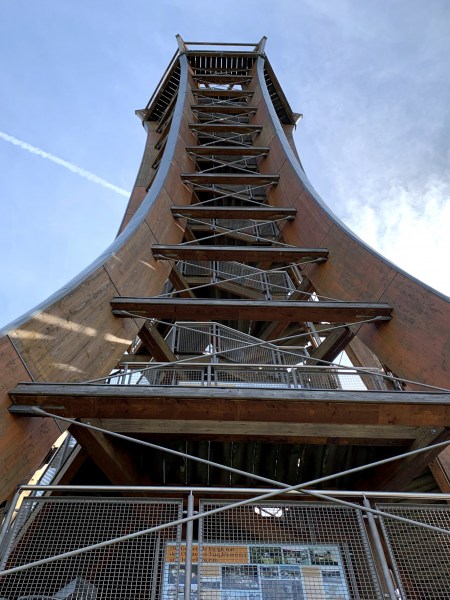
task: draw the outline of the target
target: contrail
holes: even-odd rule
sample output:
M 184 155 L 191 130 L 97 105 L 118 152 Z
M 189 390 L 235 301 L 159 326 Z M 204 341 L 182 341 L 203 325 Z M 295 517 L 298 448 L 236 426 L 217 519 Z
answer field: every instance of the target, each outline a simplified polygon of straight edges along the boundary
M 96 184 L 106 188 L 120 195 L 128 197 L 130 196 L 130 192 L 110 183 L 94 174 L 89 171 L 85 170 L 74 164 L 64 160 L 54 155 L 19 139 L 0 131 L 0 138 L 31 153 L 51 161 L 88 180 Z

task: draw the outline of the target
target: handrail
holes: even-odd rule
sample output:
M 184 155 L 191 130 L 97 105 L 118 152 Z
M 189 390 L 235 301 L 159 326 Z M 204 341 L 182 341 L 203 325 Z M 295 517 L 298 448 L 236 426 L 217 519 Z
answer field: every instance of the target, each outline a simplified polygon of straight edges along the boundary
M 241 364 L 192 362 L 179 364 L 155 363 L 124 363 L 124 368 L 115 372 L 105 379 L 105 383 L 112 385 L 147 385 L 161 387 L 177 386 L 182 387 L 228 387 L 296 389 L 335 389 L 361 391 L 371 390 L 388 391 L 387 380 L 382 371 L 375 369 L 368 369 L 364 374 L 352 368 L 339 368 L 316 366 L 245 363 Z

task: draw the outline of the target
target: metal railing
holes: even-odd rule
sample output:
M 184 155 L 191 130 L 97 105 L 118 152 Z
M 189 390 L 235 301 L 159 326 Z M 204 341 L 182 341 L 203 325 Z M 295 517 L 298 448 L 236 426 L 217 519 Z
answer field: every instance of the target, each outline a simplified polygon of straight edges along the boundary
M 281 270 L 268 272 L 234 261 L 195 261 L 187 262 L 183 261 L 177 264 L 185 276 L 202 276 L 211 278 L 212 281 L 226 281 L 230 279 L 236 284 L 256 291 L 271 297 L 277 297 L 288 298 L 295 289 L 293 282 L 286 271 Z
M 388 492 L 320 491 L 327 494 L 327 502 L 308 502 L 274 498 L 284 490 L 269 488 L 248 488 L 96 486 L 22 486 L 13 501 L 3 531 L 0 558 L 2 573 L 0 591 L 2 598 L 23 600 L 77 598 L 104 600 L 113 597 L 134 597 L 144 590 L 146 597 L 164 600 L 206 598 L 328 598 L 378 600 L 385 598 L 392 600 L 448 598 L 448 567 L 450 555 L 450 508 L 444 504 L 425 504 L 431 500 L 445 502 L 449 494 L 399 494 Z M 149 494 L 169 493 L 183 494 L 184 498 L 94 497 L 93 493 L 141 493 L 145 490 Z M 392 500 L 426 501 L 420 504 L 392 504 Z M 16 500 L 30 490 L 35 497 Z M 376 499 L 391 500 L 390 504 L 377 504 Z M 216 499 L 202 498 L 203 493 L 216 495 Z M 227 498 L 230 493 L 242 498 L 238 501 Z M 364 516 L 371 521 L 371 527 L 365 527 Z M 198 501 L 198 510 L 194 509 L 195 497 Z M 198 533 L 192 526 L 198 521 Z
M 162 363 L 148 363 L 144 366 L 139 363 L 126 364 L 124 369 L 111 375 L 105 383 L 116 385 L 136 385 L 159 386 L 251 388 L 278 389 L 305 389 L 362 391 L 369 390 L 387 390 L 385 378 L 381 371 L 368 369 L 363 372 L 350 368 L 333 369 L 328 367 L 245 364 L 212 364 L 196 363 L 169 365 Z
M 176 355 L 212 355 L 216 358 L 221 357 L 228 361 L 241 364 L 250 363 L 261 365 L 266 364 L 277 364 L 294 365 L 304 361 L 305 353 L 303 349 L 293 350 L 284 350 L 269 342 L 264 342 L 252 336 L 215 322 L 204 322 L 200 323 L 186 322 L 178 322 L 172 327 L 165 341 Z

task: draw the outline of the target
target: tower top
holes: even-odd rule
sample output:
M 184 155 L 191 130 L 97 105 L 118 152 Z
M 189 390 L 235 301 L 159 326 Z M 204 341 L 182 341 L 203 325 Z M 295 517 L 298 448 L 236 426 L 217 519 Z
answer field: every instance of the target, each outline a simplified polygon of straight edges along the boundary
M 208 42 L 186 41 L 177 33 L 176 37 L 180 51 L 187 52 L 194 50 L 193 46 L 198 47 L 213 47 L 215 50 L 217 47 L 224 48 L 234 48 L 232 49 L 252 48 L 251 52 L 262 53 L 264 52 L 265 44 L 268 37 L 263 36 L 259 42 Z M 239 53 L 243 53 L 241 49 Z

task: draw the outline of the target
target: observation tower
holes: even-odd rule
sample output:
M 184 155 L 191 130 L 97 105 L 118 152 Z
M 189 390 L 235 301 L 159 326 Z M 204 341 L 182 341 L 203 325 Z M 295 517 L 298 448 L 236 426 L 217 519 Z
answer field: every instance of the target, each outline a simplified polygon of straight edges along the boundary
M 147 134 L 144 155 L 119 232 L 111 246 L 67 286 L 12 325 L 0 339 L 0 490 L 5 516 L 0 545 L 0 600 L 125 598 L 230 600 L 415 599 L 450 598 L 450 391 L 450 312 L 448 299 L 400 270 L 361 241 L 326 207 L 305 175 L 291 135 L 301 115 L 293 112 L 265 54 L 265 40 L 245 45 L 186 42 L 177 36 L 178 48 L 146 107 L 136 112 Z

